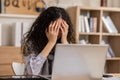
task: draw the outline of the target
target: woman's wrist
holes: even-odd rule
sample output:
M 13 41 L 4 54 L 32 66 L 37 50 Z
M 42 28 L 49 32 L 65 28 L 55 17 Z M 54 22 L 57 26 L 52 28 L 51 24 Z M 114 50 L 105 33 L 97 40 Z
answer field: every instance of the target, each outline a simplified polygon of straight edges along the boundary
M 63 41 L 62 43 L 64 44 L 68 44 L 68 41 Z
M 52 46 L 53 46 L 57 43 L 56 42 L 48 41 L 48 44 Z
M 42 51 L 41 54 L 43 57 L 47 57 L 54 46 L 56 44 L 54 42 L 50 42 L 50 40 Z
M 68 44 L 67 38 L 62 38 L 61 42 L 64 44 Z

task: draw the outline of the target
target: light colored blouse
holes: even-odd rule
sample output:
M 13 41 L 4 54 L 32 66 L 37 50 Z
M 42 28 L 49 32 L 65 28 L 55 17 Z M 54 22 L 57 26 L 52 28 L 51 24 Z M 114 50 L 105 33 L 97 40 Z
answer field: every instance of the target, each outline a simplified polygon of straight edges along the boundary
M 27 56 L 25 56 L 25 75 L 40 75 L 41 74 L 41 70 L 43 66 L 44 62 L 45 64 L 46 58 L 47 57 L 43 57 L 40 53 L 37 57 L 35 54 L 31 54 Z

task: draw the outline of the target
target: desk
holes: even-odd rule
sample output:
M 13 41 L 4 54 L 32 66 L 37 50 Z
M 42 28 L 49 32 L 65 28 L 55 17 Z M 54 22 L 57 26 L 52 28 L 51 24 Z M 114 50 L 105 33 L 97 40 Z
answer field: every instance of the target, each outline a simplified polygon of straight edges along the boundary
M 14 76 L 10 76 L 6 75 L 8 76 L 0 76 L 0 80 L 49 80 L 49 79 L 42 76 L 30 76 L 20 75 Z

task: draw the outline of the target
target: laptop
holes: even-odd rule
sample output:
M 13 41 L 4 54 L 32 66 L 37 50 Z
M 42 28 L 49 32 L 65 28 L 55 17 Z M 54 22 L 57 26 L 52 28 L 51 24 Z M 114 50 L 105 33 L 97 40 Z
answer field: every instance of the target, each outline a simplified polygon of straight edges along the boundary
M 73 44 L 57 44 L 56 47 L 55 51 L 55 55 L 53 67 L 52 76 L 52 80 L 81 80 L 85 79 L 83 80 L 88 80 L 88 76 L 94 79 L 101 79 L 103 75 L 104 71 L 104 69 L 106 58 L 106 54 L 108 50 L 108 45 L 89 45 Z

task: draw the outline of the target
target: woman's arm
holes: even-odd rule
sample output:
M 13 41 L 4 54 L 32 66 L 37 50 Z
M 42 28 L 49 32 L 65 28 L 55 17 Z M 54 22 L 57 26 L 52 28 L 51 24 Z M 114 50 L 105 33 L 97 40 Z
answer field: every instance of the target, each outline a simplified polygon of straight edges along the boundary
M 30 68 L 31 66 L 32 75 L 39 75 L 39 73 L 40 73 L 44 63 L 46 61 L 46 57 L 47 57 L 54 46 L 54 44 L 50 42 L 48 42 L 44 49 L 42 51 L 37 57 L 33 55 L 31 56 L 30 61 Z
M 46 29 L 46 35 L 48 39 L 48 42 L 44 49 L 42 50 L 41 55 L 44 55 L 42 56 L 47 57 L 52 49 L 56 43 L 58 35 L 59 29 L 59 23 L 56 21 L 55 21 L 49 25 L 48 29 Z
M 42 55 L 43 57 L 47 57 L 54 46 L 55 44 L 56 43 L 48 42 L 44 49 L 42 51 L 39 55 Z
M 43 65 L 46 60 L 46 58 L 41 55 L 40 55 L 36 57 L 34 53 L 32 54 L 31 54 L 27 56 L 23 57 L 25 58 L 25 75 L 38 75 L 41 70 L 41 69 Z
M 55 21 L 49 25 L 48 29 L 46 29 L 46 35 L 48 39 L 48 43 L 47 44 L 41 52 L 37 57 L 32 55 L 29 60 L 30 60 L 28 66 L 28 68 L 31 68 L 31 71 L 32 75 L 39 75 L 39 74 L 41 71 L 41 69 L 47 57 L 52 49 L 56 43 L 59 29 L 58 23 L 59 22 Z
M 32 75 L 39 75 L 40 71 L 41 73 L 41 68 L 42 68 L 45 61 L 46 61 L 46 57 L 45 57 L 41 55 L 36 56 L 38 57 L 34 56 L 31 56 L 30 61 L 30 66 L 32 71 Z

